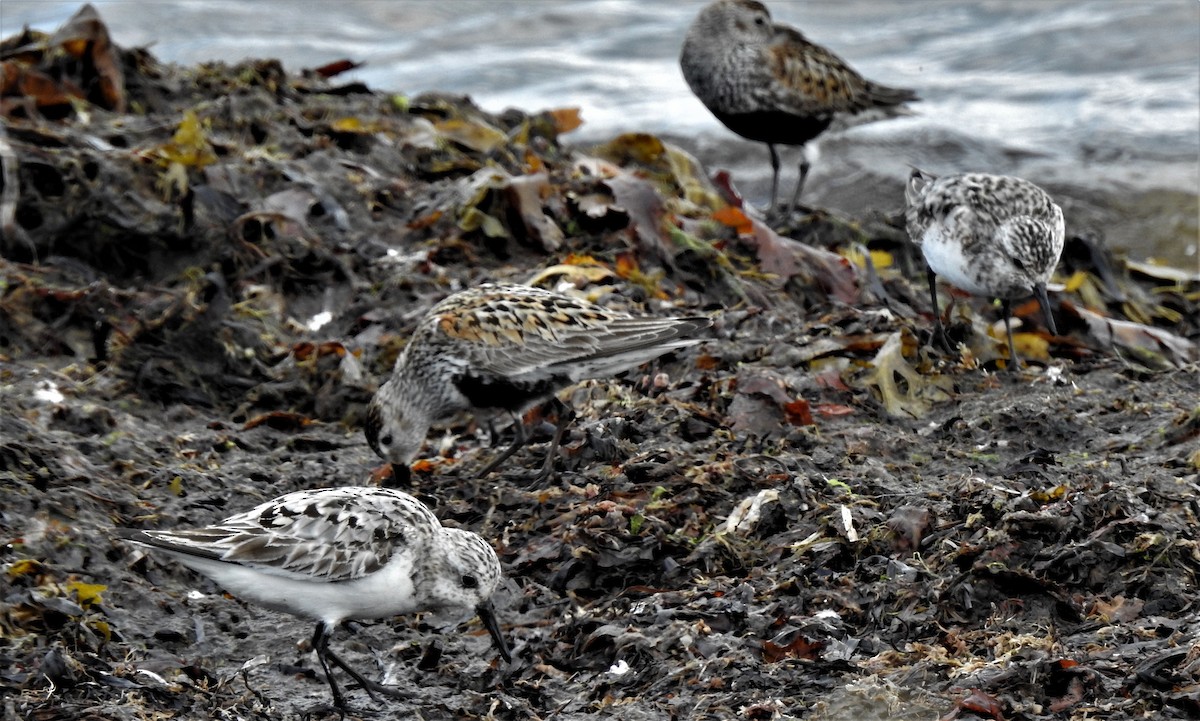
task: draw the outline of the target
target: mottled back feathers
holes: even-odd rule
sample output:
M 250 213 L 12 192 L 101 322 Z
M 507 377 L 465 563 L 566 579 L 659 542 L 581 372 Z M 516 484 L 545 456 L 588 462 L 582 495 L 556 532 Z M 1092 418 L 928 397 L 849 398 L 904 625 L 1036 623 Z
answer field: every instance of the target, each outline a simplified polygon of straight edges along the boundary
M 449 296 L 424 315 L 396 364 L 389 380 L 380 388 L 369 407 L 365 431 L 369 443 L 383 458 L 394 463 L 409 463 L 432 425 L 464 411 L 479 413 L 502 411 L 520 412 L 581 379 L 614 375 L 675 349 L 700 342 L 695 335 L 712 324 L 707 317 L 637 318 L 559 293 L 526 285 L 484 284 Z
M 170 531 L 160 530 L 134 531 L 118 528 L 121 537 L 164 550 L 242 565 L 282 575 L 295 574 L 316 580 L 330 582 L 353 580 L 374 573 L 387 564 L 395 552 L 424 547 L 441 524 L 421 502 L 397 491 L 348 487 L 288 494 L 208 527 Z

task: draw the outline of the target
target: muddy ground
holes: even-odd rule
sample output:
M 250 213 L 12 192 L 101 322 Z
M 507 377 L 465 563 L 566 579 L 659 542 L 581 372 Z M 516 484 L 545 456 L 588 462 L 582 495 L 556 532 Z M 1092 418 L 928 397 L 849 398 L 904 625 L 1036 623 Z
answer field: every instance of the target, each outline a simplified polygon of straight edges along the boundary
M 766 224 L 733 196 L 731 184 L 652 136 L 625 136 L 600 147 L 570 147 L 573 112 L 483 114 L 464 98 L 393 95 L 338 81 L 335 67 L 292 75 L 270 61 L 178 68 L 108 44 L 100 21 L 85 15 L 56 35 L 7 39 L 4 108 L 0 343 L 0 532 L 4 573 L 0 613 L 0 684 L 3 719 L 287 719 L 324 716 L 329 692 L 306 646 L 310 624 L 240 603 L 202 577 L 113 540 L 111 528 L 203 525 L 295 489 L 379 482 L 378 463 L 361 436 L 363 408 L 423 310 L 452 291 L 488 279 L 543 283 L 638 313 L 709 313 L 717 320 L 709 340 L 623 377 L 584 383 L 564 395 L 578 414 L 549 484 L 531 488 L 546 445 L 529 446 L 488 479 L 474 473 L 495 450 L 469 422 L 433 433 L 409 487 L 447 523 L 475 530 L 496 545 L 509 580 L 495 601 L 516 658 L 504 665 L 477 622 L 414 615 L 340 632 L 333 644 L 357 667 L 401 688 L 406 698 L 375 701 L 353 689 L 354 717 L 444 719 L 1180 719 L 1200 716 L 1198 305 L 1197 276 L 1125 262 L 1092 243 L 1095 227 L 1074 227 L 1053 294 L 1059 337 L 1045 332 L 1035 304 L 1018 307 L 1025 369 L 1006 371 L 996 308 L 982 299 L 957 297 L 948 312 L 955 353 L 928 347 L 932 317 L 920 265 L 895 218 L 902 196 L 885 195 L 850 217 L 814 209 Z

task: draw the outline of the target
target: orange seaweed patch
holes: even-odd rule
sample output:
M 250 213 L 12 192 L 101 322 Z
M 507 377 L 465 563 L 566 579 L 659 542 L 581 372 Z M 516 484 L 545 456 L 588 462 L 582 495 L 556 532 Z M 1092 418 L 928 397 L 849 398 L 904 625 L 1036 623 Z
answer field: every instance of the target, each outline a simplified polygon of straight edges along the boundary
M 817 404 L 816 408 L 817 414 L 827 417 L 838 417 L 850 415 L 855 413 L 854 409 L 848 406 L 841 404 Z
M 616 257 L 615 269 L 617 276 L 623 279 L 628 279 L 636 274 L 640 273 L 636 258 L 630 253 L 622 253 Z
M 820 649 L 824 647 L 824 642 L 818 641 L 811 641 L 801 636 L 785 645 L 777 644 L 771 641 L 763 642 L 763 660 L 767 663 L 775 663 L 789 657 L 811 660 L 815 660 Z
M 804 399 L 797 399 L 781 405 L 788 422 L 793 425 L 800 426 L 814 425 L 815 424 L 811 411 L 809 402 Z
M 423 229 L 432 225 L 438 221 L 443 215 L 443 211 L 436 210 L 423 216 L 417 218 L 407 224 L 407 228 L 413 230 Z
M 576 129 L 582 125 L 581 109 L 578 107 L 566 107 L 547 111 L 553 121 L 555 130 L 558 134 L 564 134 Z
M 342 59 L 325 64 L 313 69 L 312 72 L 321 77 L 326 79 L 337 75 L 360 67 L 362 63 L 353 61 L 348 59 Z
M 99 98 L 90 92 L 88 99 L 100 106 L 118 113 L 125 113 L 127 104 L 124 77 L 116 46 L 111 42 L 108 30 L 96 11 L 91 5 L 85 5 L 53 35 L 52 41 L 58 42 L 65 52 L 74 57 L 84 61 L 84 66 L 95 74 L 95 79 L 87 85 L 99 90 Z
M 696 358 L 695 364 L 697 369 L 702 370 L 712 370 L 718 368 L 720 365 L 720 360 L 714 356 L 705 353 Z
M 604 264 L 588 254 L 582 254 L 570 253 L 561 263 L 565 265 L 591 265 L 604 266 Z
M 317 344 L 310 342 L 305 342 L 297 343 L 293 348 L 293 354 L 297 361 L 305 361 L 315 356 L 320 357 L 331 355 L 342 357 L 346 355 L 347 351 L 344 345 L 339 342 L 332 341 Z
M 526 172 L 531 174 L 539 172 L 545 169 L 545 164 L 541 158 L 533 152 L 529 150 L 527 150 L 524 155 L 525 167 Z
M 1030 299 L 1018 304 L 1013 307 L 1012 312 L 1014 316 L 1021 317 L 1036 315 L 1040 316 L 1042 312 L 1038 299 Z
M 250 430 L 259 426 L 265 425 L 275 430 L 284 431 L 297 431 L 316 422 L 302 414 L 285 411 L 272 411 L 255 417 L 247 421 L 243 426 L 242 430 Z
M 711 217 L 716 221 L 728 227 L 734 228 L 739 235 L 744 235 L 753 233 L 753 223 L 745 214 L 741 209 L 733 206 L 725 206 L 714 212 Z

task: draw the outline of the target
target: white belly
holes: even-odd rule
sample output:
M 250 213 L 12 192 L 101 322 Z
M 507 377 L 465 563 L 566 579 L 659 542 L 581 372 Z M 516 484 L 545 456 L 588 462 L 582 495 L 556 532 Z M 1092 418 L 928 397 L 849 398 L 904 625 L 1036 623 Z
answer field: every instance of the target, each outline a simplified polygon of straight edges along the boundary
M 980 284 L 971 264 L 979 259 L 970 259 L 963 254 L 961 241 L 954 237 L 950 237 L 939 226 L 935 225 L 927 229 L 922 240 L 921 248 L 927 264 L 937 276 L 954 286 L 976 295 L 987 296 L 992 292 Z
M 412 563 L 396 559 L 378 572 L 356 580 L 334 583 L 305 579 L 297 574 L 276 574 L 240 565 L 209 560 L 183 554 L 172 553 L 178 560 L 213 579 L 225 590 L 240 598 L 274 610 L 335 624 L 345 619 L 372 619 L 413 612 L 418 607 L 411 578 Z

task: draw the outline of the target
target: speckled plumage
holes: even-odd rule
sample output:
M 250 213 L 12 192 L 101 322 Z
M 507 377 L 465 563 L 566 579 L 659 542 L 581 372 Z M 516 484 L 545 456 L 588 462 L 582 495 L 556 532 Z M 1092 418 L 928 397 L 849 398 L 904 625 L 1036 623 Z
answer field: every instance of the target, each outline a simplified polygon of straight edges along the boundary
M 1057 333 L 1045 289 L 1064 247 L 1065 231 L 1062 210 L 1043 189 L 1021 178 L 981 173 L 968 173 L 937 178 L 914 168 L 906 188 L 906 225 L 912 241 L 920 247 L 927 262 L 932 305 L 940 327 L 934 274 L 972 294 L 1001 299 L 1013 367 L 1018 362 L 1009 322 L 1009 303 L 1014 299 L 1035 295 L 1041 303 L 1050 332 Z
M 346 487 L 289 493 L 207 527 L 174 531 L 115 529 L 118 536 L 139 545 L 169 554 L 176 560 L 204 574 L 235 595 L 269 608 L 317 621 L 313 645 L 327 676 L 336 704 L 345 705 L 326 660 L 342 668 L 369 691 L 392 691 L 361 677 L 327 648 L 328 636 L 343 620 L 380 618 L 419 611 L 447 608 L 475 609 L 506 660 L 510 655 L 494 617 L 490 598 L 502 575 L 496 552 L 479 535 L 460 529 L 444 528 L 433 513 L 417 499 L 400 491 L 371 487 Z
M 773 170 L 771 209 L 775 207 L 780 163 L 775 144 L 801 146 L 800 176 L 791 204 L 798 202 L 809 167 L 802 147 L 829 127 L 835 118 L 877 109 L 894 116 L 905 102 L 919 100 L 913 90 L 885 86 L 865 79 L 833 52 L 806 39 L 798 30 L 774 23 L 765 5 L 754 0 L 716 0 L 703 8 L 689 29 L 683 45 L 680 62 L 684 77 L 693 92 L 726 127 L 745 138 L 768 144 Z
M 423 317 L 396 363 L 390 379 L 380 387 L 369 407 L 365 431 L 370 446 L 384 459 L 394 464 L 407 464 L 415 457 L 432 423 L 447 421 L 465 410 L 486 417 L 498 412 L 520 413 L 552 397 L 558 391 L 584 379 L 609 376 L 647 362 L 671 350 L 701 342 L 692 336 L 712 324 L 706 317 L 633 317 L 560 293 L 525 285 L 486 284 L 448 296 Z

